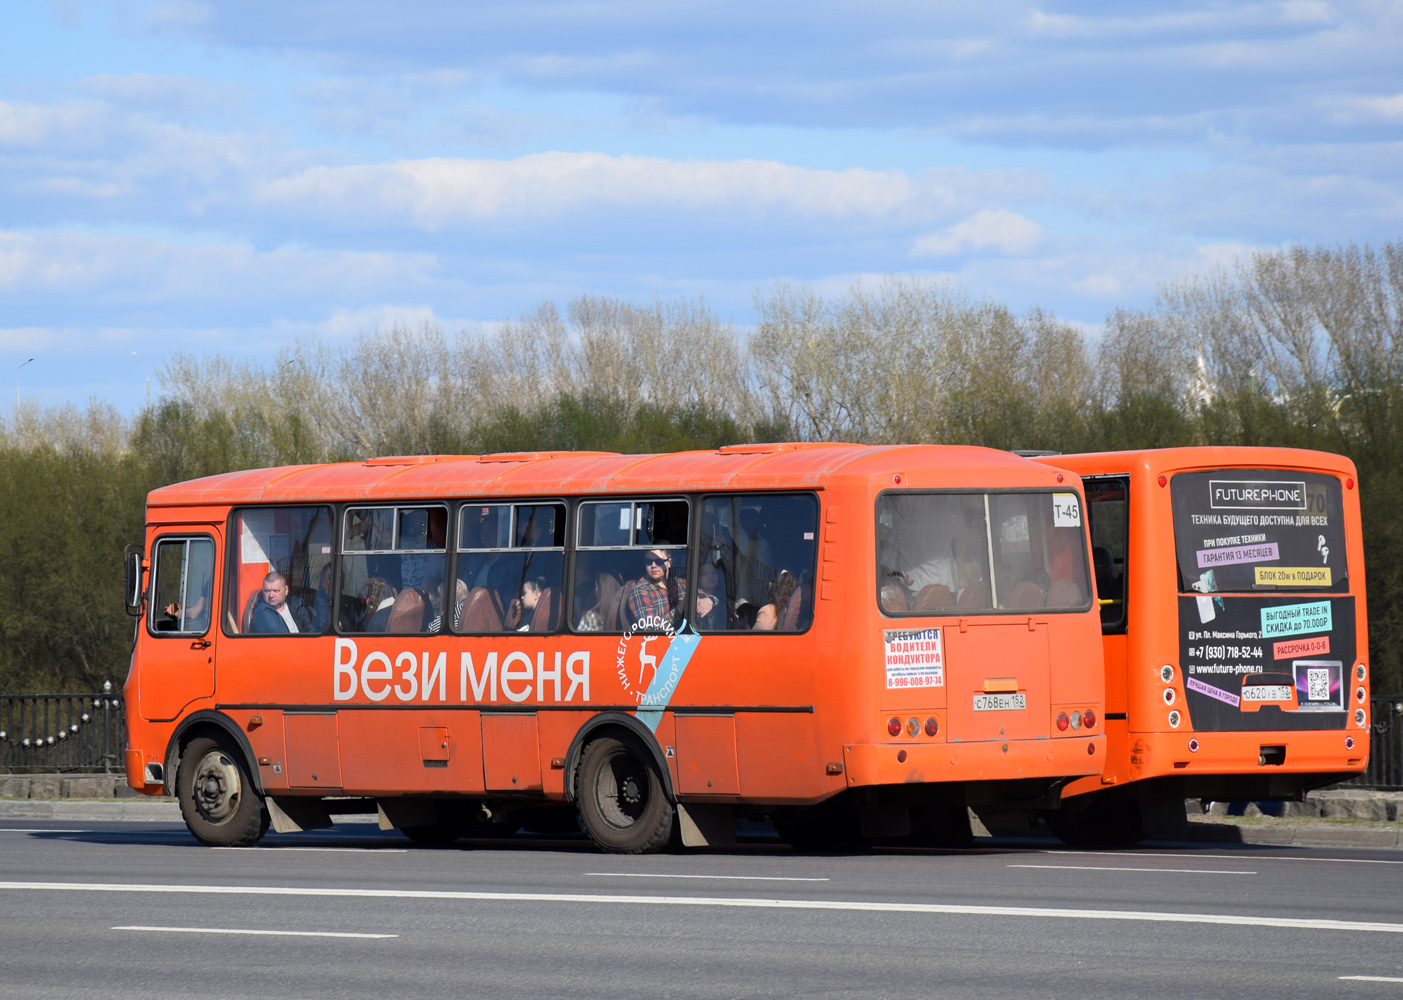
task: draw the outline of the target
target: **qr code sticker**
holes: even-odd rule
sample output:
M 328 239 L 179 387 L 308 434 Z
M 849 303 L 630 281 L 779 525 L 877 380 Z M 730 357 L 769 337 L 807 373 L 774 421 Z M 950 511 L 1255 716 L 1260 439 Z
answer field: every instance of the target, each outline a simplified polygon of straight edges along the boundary
M 1329 680 L 1329 670 L 1325 668 L 1309 668 L 1307 672 L 1308 698 L 1311 701 L 1326 701 L 1330 699 Z

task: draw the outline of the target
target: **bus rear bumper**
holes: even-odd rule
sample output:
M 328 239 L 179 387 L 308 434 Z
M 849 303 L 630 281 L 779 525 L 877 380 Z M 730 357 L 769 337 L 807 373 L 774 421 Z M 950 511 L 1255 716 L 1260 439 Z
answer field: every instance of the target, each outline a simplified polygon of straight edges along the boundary
M 1015 741 L 925 744 L 849 744 L 844 746 L 844 769 L 849 787 L 947 782 L 1002 781 L 1034 778 L 1053 778 L 1102 774 L 1106 759 L 1106 739 L 1102 734 L 1083 738 Z
M 1179 779 L 1173 785 L 1187 797 L 1209 796 L 1219 798 L 1230 793 L 1263 798 L 1294 798 L 1308 790 L 1361 774 L 1366 770 L 1370 751 L 1368 730 L 1177 732 L 1135 733 L 1114 737 L 1104 776 L 1081 779 L 1064 788 L 1064 798 L 1155 779 Z

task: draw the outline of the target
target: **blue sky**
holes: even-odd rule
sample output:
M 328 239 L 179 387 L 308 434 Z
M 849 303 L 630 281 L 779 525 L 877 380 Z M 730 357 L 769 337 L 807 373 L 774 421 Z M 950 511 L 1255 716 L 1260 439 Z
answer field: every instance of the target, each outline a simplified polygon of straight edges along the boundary
M 267 357 L 296 337 L 342 338 L 397 322 L 440 321 L 452 331 L 588 292 L 632 298 L 702 296 L 721 314 L 748 325 L 753 293 L 780 278 L 838 292 L 862 275 L 947 274 L 971 291 L 1023 310 L 1036 305 L 1094 329 L 1112 308 L 1150 305 L 1159 283 L 1225 263 L 1256 246 L 1397 240 L 1403 227 L 1403 3 L 1170 3 L 653 2 L 598 0 L 440 2 L 123 0 L 9 0 L 0 41 L 0 372 L 36 357 L 19 375 L 27 398 L 53 403 L 103 397 L 128 410 L 143 402 L 145 368 L 178 349 Z

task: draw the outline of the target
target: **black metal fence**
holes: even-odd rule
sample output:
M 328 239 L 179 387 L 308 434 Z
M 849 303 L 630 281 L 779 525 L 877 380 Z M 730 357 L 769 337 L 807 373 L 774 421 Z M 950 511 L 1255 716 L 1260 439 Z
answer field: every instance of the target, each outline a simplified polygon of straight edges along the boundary
M 0 773 L 109 773 L 122 770 L 124 764 L 120 756 L 125 745 L 125 727 L 120 698 L 112 692 L 76 695 L 0 695 Z M 1371 754 L 1366 774 L 1347 783 L 1348 787 L 1403 790 L 1403 694 L 1372 699 Z
M 65 695 L 0 695 L 0 773 L 109 773 L 123 769 L 121 757 L 125 743 L 124 722 L 120 698 L 111 692 L 91 694 Z
M 1403 789 L 1403 694 L 1385 697 L 1376 697 L 1371 700 L 1371 743 L 1369 764 L 1366 773 L 1359 778 L 1347 783 L 1348 787 L 1356 787 L 1389 790 Z

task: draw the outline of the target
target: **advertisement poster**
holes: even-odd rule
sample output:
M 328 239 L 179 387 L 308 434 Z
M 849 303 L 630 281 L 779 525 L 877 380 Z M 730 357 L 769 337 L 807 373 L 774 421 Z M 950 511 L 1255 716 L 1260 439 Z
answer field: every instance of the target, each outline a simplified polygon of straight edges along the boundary
M 1188 714 L 1196 731 L 1336 729 L 1345 727 L 1350 709 L 1350 679 L 1355 656 L 1355 606 L 1348 585 L 1340 483 L 1335 477 L 1300 471 L 1237 469 L 1175 475 L 1171 488 L 1180 591 L 1178 606 L 1180 652 Z
M 883 635 L 886 681 L 887 689 L 944 687 L 943 648 L 940 628 L 917 630 L 885 630 Z
M 1343 729 L 1348 720 L 1352 671 L 1355 660 L 1355 613 L 1353 596 L 1308 601 L 1226 595 L 1210 598 L 1214 615 L 1203 622 L 1197 597 L 1179 596 L 1180 662 L 1183 670 L 1188 715 L 1196 731 Z

